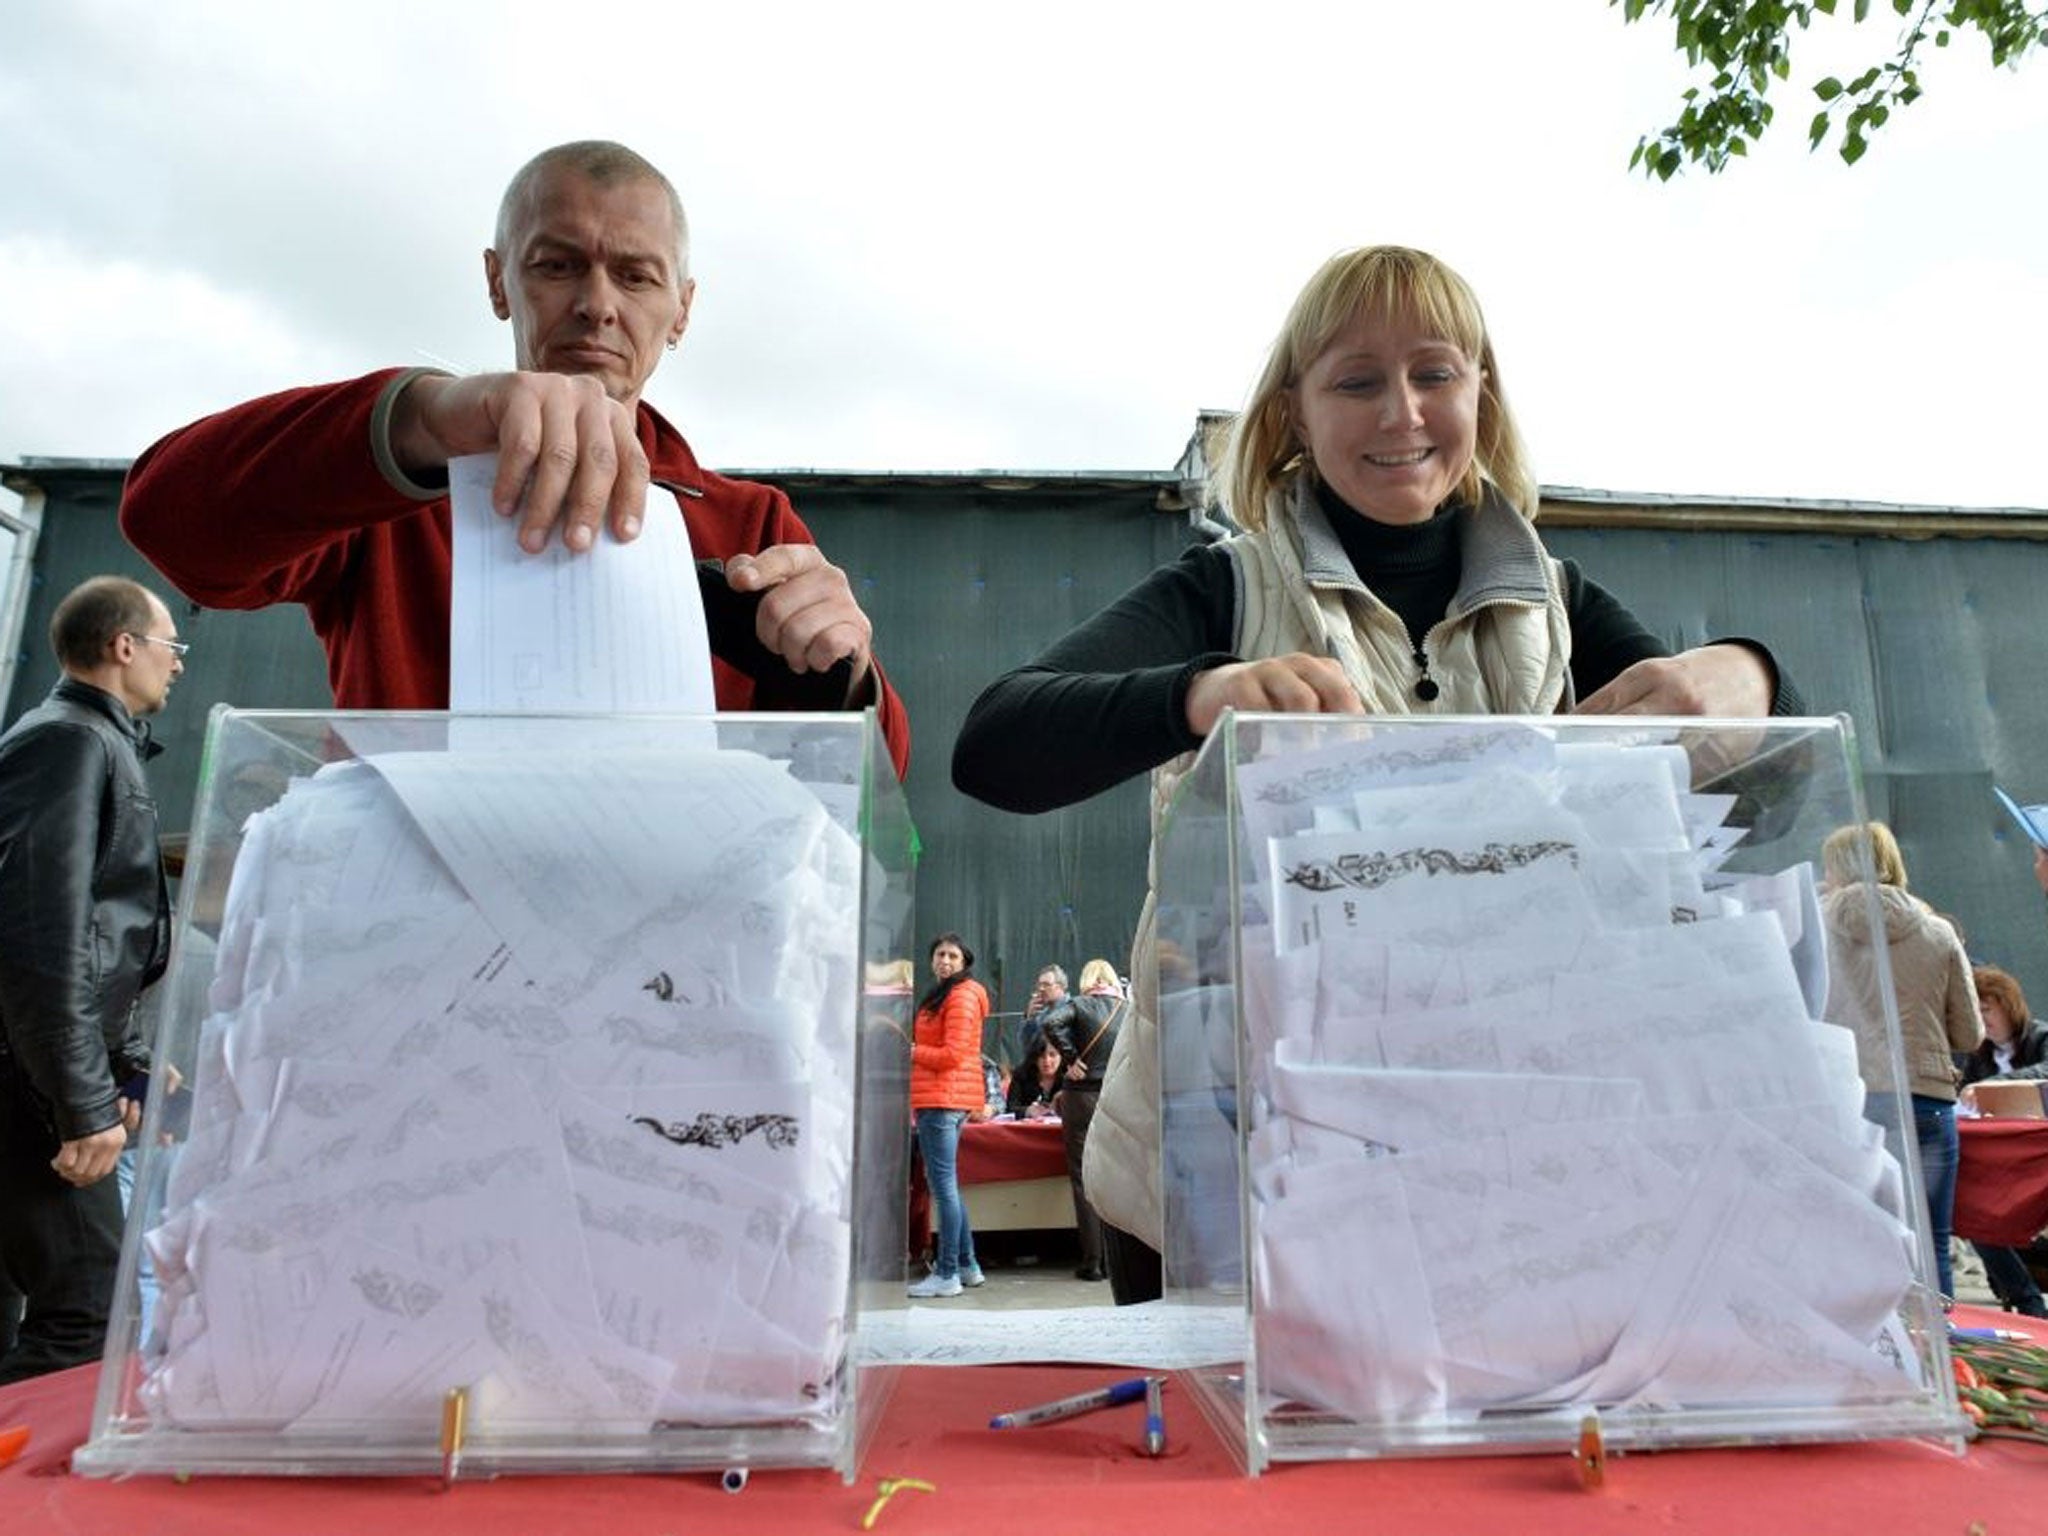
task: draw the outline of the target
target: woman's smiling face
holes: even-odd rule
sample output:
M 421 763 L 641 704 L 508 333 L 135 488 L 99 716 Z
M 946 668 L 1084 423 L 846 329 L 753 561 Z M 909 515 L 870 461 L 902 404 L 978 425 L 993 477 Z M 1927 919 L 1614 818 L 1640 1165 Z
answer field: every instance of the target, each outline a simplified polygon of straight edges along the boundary
M 1458 345 L 1423 332 L 1412 320 L 1355 317 L 1302 373 L 1287 397 L 1291 421 L 1324 483 L 1355 511 L 1385 524 L 1412 524 L 1427 521 L 1452 493 L 1471 465 L 1476 449 L 1482 370 Z

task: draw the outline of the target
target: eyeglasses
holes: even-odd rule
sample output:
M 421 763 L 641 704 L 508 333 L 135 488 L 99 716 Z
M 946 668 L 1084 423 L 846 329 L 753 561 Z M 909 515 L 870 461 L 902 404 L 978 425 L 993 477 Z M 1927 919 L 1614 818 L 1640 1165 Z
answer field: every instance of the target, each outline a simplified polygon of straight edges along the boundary
M 166 647 L 178 658 L 184 658 L 191 648 L 189 643 L 135 632 L 125 632 L 133 639 Z

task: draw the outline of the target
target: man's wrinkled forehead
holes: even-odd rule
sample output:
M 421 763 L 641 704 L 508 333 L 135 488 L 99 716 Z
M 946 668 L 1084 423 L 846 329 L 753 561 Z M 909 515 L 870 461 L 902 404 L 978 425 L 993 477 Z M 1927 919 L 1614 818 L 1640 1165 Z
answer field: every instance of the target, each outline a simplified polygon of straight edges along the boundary
M 645 223 L 649 234 L 642 240 L 606 239 L 607 254 L 647 257 L 671 267 L 678 280 L 688 276 L 687 229 L 673 193 L 661 178 L 646 175 L 594 176 L 571 165 L 545 166 L 509 187 L 501 207 L 496 234 L 496 247 L 502 260 L 514 261 L 538 238 L 554 239 L 566 245 L 582 245 L 581 231 L 549 228 L 550 210 L 568 195 L 587 190 L 600 194 L 629 193 L 635 197 L 634 223 Z M 626 250 L 621 246 L 643 244 L 650 248 Z

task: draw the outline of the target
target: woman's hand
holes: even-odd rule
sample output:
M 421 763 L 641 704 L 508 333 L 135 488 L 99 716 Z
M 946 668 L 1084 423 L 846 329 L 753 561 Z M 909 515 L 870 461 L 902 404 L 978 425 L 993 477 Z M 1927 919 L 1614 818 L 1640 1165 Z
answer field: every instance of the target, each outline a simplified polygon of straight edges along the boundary
M 1624 714 L 1750 718 L 1769 715 L 1775 681 L 1762 657 L 1748 646 L 1730 643 L 1699 647 L 1668 658 L 1653 658 L 1635 664 L 1577 705 L 1576 713 L 1600 715 Z
M 2048 895 L 2048 850 L 2036 845 L 2034 849 L 2034 876 L 2044 893 Z
M 1267 660 L 1229 664 L 1196 674 L 1185 699 L 1185 716 L 1191 732 L 1204 738 L 1213 730 L 1225 707 L 1257 712 L 1298 713 L 1358 713 L 1363 709 L 1360 699 L 1335 659 L 1298 652 Z

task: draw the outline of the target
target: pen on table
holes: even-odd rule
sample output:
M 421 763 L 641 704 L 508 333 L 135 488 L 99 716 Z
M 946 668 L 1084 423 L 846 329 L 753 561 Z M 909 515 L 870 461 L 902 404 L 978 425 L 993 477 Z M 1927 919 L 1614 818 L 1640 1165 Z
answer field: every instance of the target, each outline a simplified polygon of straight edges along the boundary
M 1146 1377 L 1146 1411 L 1144 1431 L 1145 1450 L 1149 1456 L 1156 1457 L 1162 1455 L 1165 1447 L 1165 1431 L 1161 1399 L 1162 1377 Z
M 1036 1406 L 999 1414 L 991 1419 L 990 1427 L 996 1429 L 1034 1426 L 1138 1400 L 1146 1395 L 1149 1378 L 1140 1377 L 1116 1383 L 1104 1388 Z
M 749 1469 L 745 1467 L 727 1468 L 721 1475 L 721 1485 L 725 1492 L 736 1494 L 744 1490 L 749 1480 Z
M 440 1440 L 443 1485 L 448 1487 L 459 1476 L 461 1455 L 466 1427 L 467 1388 L 456 1387 L 448 1390 L 444 1397 Z
M 2011 1342 L 2032 1342 L 2032 1336 L 2021 1331 L 1999 1328 L 1951 1327 L 1949 1333 L 1952 1338 L 1965 1338 L 1986 1339 Z

